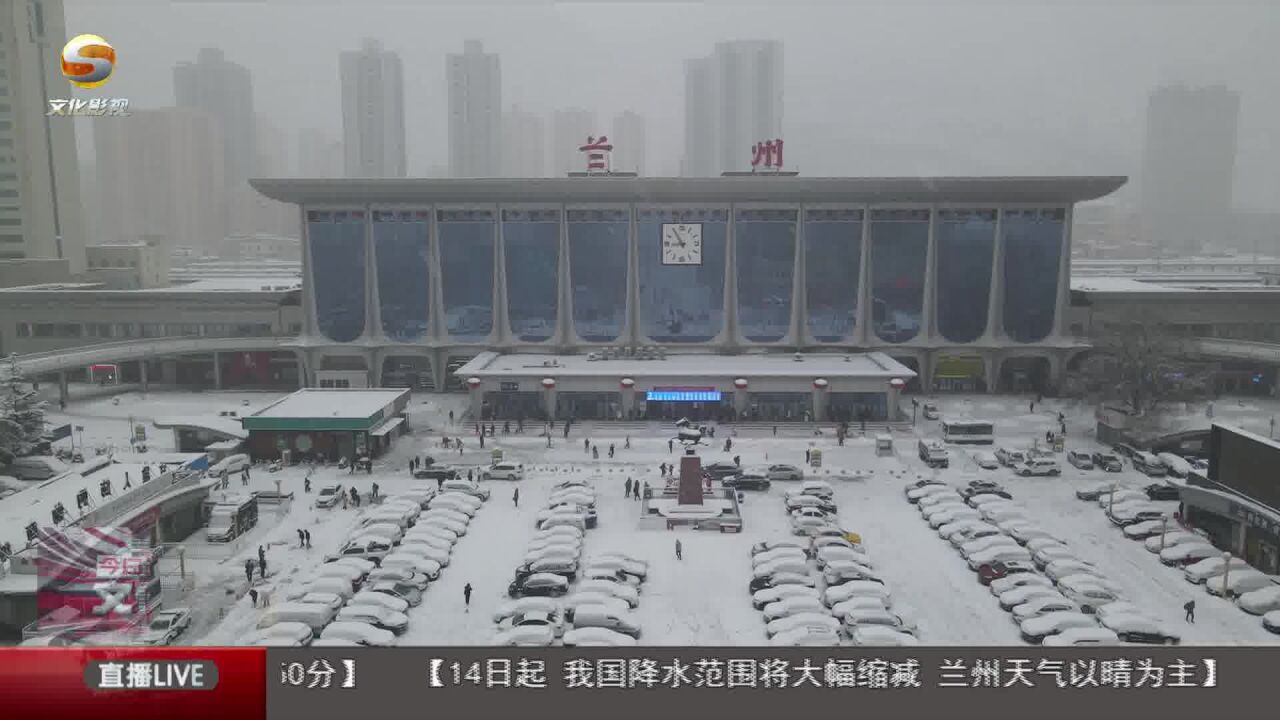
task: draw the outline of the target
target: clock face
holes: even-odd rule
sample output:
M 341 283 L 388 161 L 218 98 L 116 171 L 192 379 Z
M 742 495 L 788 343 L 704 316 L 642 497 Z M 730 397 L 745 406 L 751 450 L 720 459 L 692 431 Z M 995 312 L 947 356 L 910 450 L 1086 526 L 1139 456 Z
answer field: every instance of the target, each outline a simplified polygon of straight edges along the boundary
M 702 224 L 666 223 L 662 225 L 661 239 L 662 263 L 666 265 L 702 265 Z

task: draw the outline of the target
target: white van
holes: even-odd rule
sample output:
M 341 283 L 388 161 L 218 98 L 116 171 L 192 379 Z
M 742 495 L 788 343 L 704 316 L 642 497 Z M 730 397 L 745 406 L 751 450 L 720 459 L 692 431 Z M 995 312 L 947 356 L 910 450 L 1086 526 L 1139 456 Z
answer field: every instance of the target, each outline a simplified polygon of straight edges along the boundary
M 949 465 L 949 454 L 946 448 L 940 441 L 921 439 L 918 443 L 918 451 L 920 459 L 926 463 L 930 468 L 947 468 Z
M 1164 477 L 1167 473 L 1167 469 L 1163 462 L 1158 458 L 1150 453 L 1140 451 L 1133 454 L 1131 460 L 1134 468 L 1140 472 L 1151 477 Z
M 274 605 L 267 608 L 257 625 L 257 629 L 261 630 L 283 622 L 297 622 L 308 626 L 317 634 L 336 617 L 337 610 L 328 605 L 315 603 L 287 602 L 278 605 Z
M 237 454 L 229 456 L 209 467 L 207 474 L 211 477 L 220 477 L 224 472 L 229 475 L 233 475 L 240 472 L 245 468 L 251 466 L 251 461 L 248 455 L 244 454 Z
M 14 459 L 7 471 L 18 479 L 28 481 L 43 481 L 66 472 L 71 468 L 53 456 L 29 456 Z

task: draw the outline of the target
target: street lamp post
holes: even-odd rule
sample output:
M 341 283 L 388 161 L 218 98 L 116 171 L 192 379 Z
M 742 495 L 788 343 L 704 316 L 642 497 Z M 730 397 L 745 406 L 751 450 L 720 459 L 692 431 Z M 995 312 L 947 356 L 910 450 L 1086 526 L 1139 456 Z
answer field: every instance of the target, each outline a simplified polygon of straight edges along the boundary
M 186 578 L 185 561 L 185 546 L 180 545 L 176 548 L 178 554 L 180 573 L 180 577 L 184 582 Z
M 916 424 L 917 418 L 917 412 L 919 404 L 918 399 L 914 398 L 912 400 L 912 406 L 913 410 L 912 419 L 913 426 L 917 425 Z
M 1108 501 L 1108 508 L 1107 513 L 1109 517 L 1112 513 L 1114 502 L 1114 497 L 1117 485 L 1113 483 L 1110 488 L 1109 492 Z
M 1229 598 L 1229 591 L 1230 563 L 1232 556 L 1230 552 L 1224 552 L 1222 556 L 1224 563 L 1224 572 L 1222 578 L 1223 598 Z
M 1168 529 L 1168 516 L 1164 516 L 1162 519 L 1162 526 L 1160 548 L 1161 553 L 1165 550 L 1167 529 Z

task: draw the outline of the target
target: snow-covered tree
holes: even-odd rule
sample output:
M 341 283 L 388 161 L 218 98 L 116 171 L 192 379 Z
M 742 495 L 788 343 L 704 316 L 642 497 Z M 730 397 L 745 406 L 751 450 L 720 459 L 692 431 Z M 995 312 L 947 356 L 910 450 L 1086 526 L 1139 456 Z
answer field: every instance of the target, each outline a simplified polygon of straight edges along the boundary
M 0 388 L 0 463 L 9 464 L 14 458 L 31 454 L 39 444 L 45 432 L 45 403 L 26 380 L 17 361 L 16 355 L 11 355 L 0 370 L 3 384 Z

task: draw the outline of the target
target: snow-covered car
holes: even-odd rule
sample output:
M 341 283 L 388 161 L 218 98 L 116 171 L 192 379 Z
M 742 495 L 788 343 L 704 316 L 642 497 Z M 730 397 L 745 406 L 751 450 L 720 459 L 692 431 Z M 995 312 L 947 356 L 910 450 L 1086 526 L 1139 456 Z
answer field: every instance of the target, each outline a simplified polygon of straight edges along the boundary
M 138 643 L 146 645 L 170 645 L 184 632 L 189 628 L 191 621 L 191 613 L 189 608 L 174 608 L 157 611 L 153 614 L 150 622 L 138 638 Z
M 549 545 L 526 553 L 522 562 L 527 565 L 541 560 L 556 559 L 577 564 L 581 559 L 581 547 L 562 545 Z
M 777 635 L 797 628 L 813 626 L 826 628 L 838 633 L 842 625 L 840 620 L 825 612 L 809 612 L 792 615 L 774 620 L 766 624 L 766 635 L 771 638 Z
M 1101 625 L 1114 632 L 1121 641 L 1128 643 L 1175 645 L 1180 644 L 1180 636 L 1172 631 L 1164 624 L 1151 618 L 1134 614 L 1110 614 L 1099 618 Z
M 838 617 L 844 617 L 846 613 L 858 610 L 872 610 L 887 611 L 891 607 L 883 600 L 877 597 L 855 596 L 842 601 L 830 607 L 831 613 Z
M 914 504 L 918 503 L 921 499 L 938 494 L 949 494 L 957 497 L 955 489 L 948 485 L 939 483 L 936 484 L 932 483 L 917 487 L 908 489 L 906 493 L 908 501 Z
M 1083 580 L 1076 581 L 1071 577 L 1059 583 L 1058 588 L 1063 595 L 1078 604 L 1082 612 L 1091 613 L 1094 609 L 1119 600 L 1121 596 L 1115 590 L 1098 583 L 1094 583 Z
M 624 613 L 634 609 L 623 600 L 617 597 L 600 592 L 590 592 L 578 591 L 564 598 L 563 607 L 564 612 L 576 612 L 577 608 L 585 606 L 605 606 L 615 613 Z
M 989 504 L 979 511 L 979 515 L 985 520 L 994 524 L 1016 520 L 1025 521 L 1026 517 L 1023 509 L 1018 507 L 1002 506 L 996 506 Z
M 1268 631 L 1275 634 L 1280 634 L 1280 611 L 1271 611 L 1266 613 L 1262 617 L 1262 626 Z
M 344 577 L 330 576 L 317 576 L 313 575 L 294 586 L 286 593 L 285 599 L 291 601 L 297 600 L 310 592 L 331 592 L 349 598 L 355 593 L 351 580 Z
M 379 606 L 392 611 L 405 613 L 410 605 L 404 598 L 397 598 L 388 594 L 363 590 L 350 599 L 348 605 L 372 605 Z
M 433 560 L 407 552 L 396 552 L 383 559 L 381 567 L 390 568 L 401 567 L 421 573 L 431 580 L 438 580 L 441 570 L 441 565 Z
M 807 535 L 812 536 L 824 529 L 832 526 L 830 520 L 825 517 L 791 517 L 791 525 L 793 534 L 802 536 Z
M 962 520 L 979 520 L 980 516 L 976 510 L 966 507 L 956 507 L 930 514 L 926 521 L 931 528 L 935 529 L 939 528 L 943 525 Z
M 1023 462 L 1013 466 L 1014 472 L 1019 476 L 1025 477 L 1038 476 L 1056 476 L 1061 474 L 1061 467 L 1056 460 L 1048 458 L 1040 458 L 1032 457 Z
M 583 542 L 580 538 L 574 537 L 556 535 L 540 537 L 530 542 L 527 548 L 530 551 L 535 551 L 553 547 L 563 548 L 577 552 L 580 552 L 583 546 Z
M 921 513 L 926 512 L 926 509 L 935 507 L 939 505 L 964 505 L 964 498 L 957 492 L 953 490 L 951 492 L 941 493 L 935 493 L 922 498 L 916 503 Z
M 379 567 L 377 563 L 371 560 L 362 558 L 344 556 L 331 559 L 325 559 L 327 563 L 342 565 L 356 569 L 362 573 L 362 577 L 365 577 Z
M 1138 490 L 1126 488 L 1117 488 L 1113 492 L 1109 489 L 1101 493 L 1096 499 L 1098 506 L 1104 509 L 1113 506 L 1120 506 L 1127 502 L 1137 501 L 1146 502 L 1149 500 L 1144 492 Z
M 980 584 L 987 585 L 996 580 L 1012 575 L 1034 573 L 1038 569 L 1034 563 L 1022 561 L 998 562 L 1000 561 L 980 566 L 977 570 L 978 577 Z
M 641 635 L 641 628 L 637 618 L 631 610 L 619 610 L 611 605 L 578 605 L 565 608 L 565 620 L 569 627 L 575 628 L 588 627 L 602 627 L 637 638 Z
M 366 623 L 341 621 L 330 623 L 320 633 L 319 640 L 339 640 L 354 643 L 361 646 L 374 647 L 387 647 L 396 645 L 396 635 L 389 631 L 380 629 Z M 315 642 L 312 646 L 317 646 L 320 642 Z
M 237 645 L 245 646 L 303 647 L 311 644 L 315 634 L 311 627 L 304 623 L 298 622 L 280 622 L 263 629 L 254 631 L 240 638 Z
M 421 523 L 406 534 L 406 538 L 421 536 L 425 536 L 434 537 L 448 542 L 451 546 L 455 544 L 459 538 L 459 534 L 451 529 L 443 526 L 427 523 Z
M 914 635 L 916 630 L 915 624 L 910 620 L 899 613 L 887 610 L 865 609 L 857 609 L 846 612 L 843 619 L 846 632 L 850 634 L 856 629 L 869 626 L 886 627 L 904 633 Z
M 1192 543 L 1203 544 L 1208 543 L 1208 538 L 1201 534 L 1180 529 L 1172 529 L 1165 533 L 1154 535 L 1144 540 L 1144 546 L 1148 552 L 1160 553 L 1174 546 L 1185 543 Z
M 1017 542 L 1006 535 L 1001 534 L 999 535 L 992 535 L 967 541 L 958 547 L 962 556 L 967 557 L 993 548 L 1000 547 L 1020 548 Z
M 478 513 L 479 509 L 478 503 L 483 502 L 469 496 L 452 492 L 436 496 L 431 502 L 428 510 L 450 510 L 464 515 L 470 520 Z
M 891 592 L 887 584 L 870 581 L 850 581 L 834 587 L 827 588 L 823 593 L 823 603 L 829 607 L 833 607 L 840 603 L 855 597 L 867 597 L 878 598 L 887 606 L 891 601 Z
M 1155 501 L 1176 501 L 1180 500 L 1181 492 L 1178 486 L 1170 483 L 1155 483 L 1147 485 L 1143 489 L 1150 500 Z
M 1093 609 L 1093 613 L 1100 621 L 1110 615 L 1144 615 L 1145 611 L 1140 607 L 1134 603 L 1121 600 L 1098 606 Z
M 514 598 L 532 596 L 545 596 L 558 597 L 567 594 L 569 585 L 568 579 L 561 575 L 549 573 L 534 573 L 532 574 L 518 576 L 508 587 L 508 596 Z
M 777 647 L 832 647 L 840 644 L 840 636 L 838 632 L 824 626 L 813 625 L 796 628 L 776 634 L 769 641 L 769 645 Z
M 1117 454 L 1110 452 L 1095 452 L 1091 456 L 1094 466 L 1108 472 L 1121 472 L 1123 469 L 1123 463 L 1121 459 Z
M 1093 460 L 1089 452 L 1078 450 L 1071 450 L 1067 452 L 1067 462 L 1078 469 L 1085 470 L 1092 470 L 1095 468 Z
M 420 520 L 413 530 L 418 531 L 428 527 L 440 527 L 450 531 L 457 537 L 465 536 L 467 532 L 467 523 L 459 520 L 441 515 L 424 515 Z
M 1023 604 L 1034 600 L 1046 598 L 1066 598 L 1055 587 L 1036 584 L 1028 584 L 1002 593 L 997 597 L 1001 609 L 1008 611 Z
M 828 608 L 815 596 L 795 596 L 781 599 L 767 605 L 762 611 L 766 622 L 793 615 L 803 612 L 826 612 Z
M 1011 500 L 1013 495 L 1005 491 L 997 492 L 984 491 L 984 492 L 964 496 L 966 504 L 974 508 L 979 508 L 994 503 L 998 503 Z
M 585 534 L 585 529 L 568 525 L 554 525 L 537 530 L 532 539 L 532 542 L 536 542 L 553 537 L 569 538 L 581 541 Z
M 434 506 L 425 512 L 420 518 L 424 523 L 437 518 L 446 518 L 460 524 L 465 529 L 473 517 L 465 510 L 460 510 L 452 507 Z
M 335 593 L 311 592 L 297 599 L 297 602 L 308 604 L 319 604 L 324 605 L 336 612 L 340 609 L 347 603 L 347 599 Z
M 998 469 L 1000 466 L 1000 462 L 993 452 L 980 450 L 971 453 L 971 458 L 976 465 L 982 469 Z
M 581 593 L 592 592 L 597 592 L 617 598 L 627 603 L 629 607 L 634 608 L 639 605 L 639 593 L 634 586 L 616 580 L 594 579 L 581 580 L 577 587 L 577 592 Z
M 1203 560 L 1213 558 L 1221 558 L 1223 552 L 1207 542 L 1188 542 L 1168 548 L 1159 554 L 1160 560 L 1162 564 L 1173 566 L 1181 566 L 1198 563 Z
M 1168 518 L 1157 519 L 1144 521 L 1125 526 L 1122 530 L 1123 534 L 1128 538 L 1134 540 L 1144 540 L 1148 538 L 1157 536 L 1168 531 L 1169 522 Z
M 497 628 L 500 632 L 510 630 L 519 627 L 546 627 L 557 637 L 563 635 L 565 628 L 562 612 L 558 610 L 550 611 L 529 610 L 524 612 L 512 614 L 497 623 Z
M 856 563 L 844 561 L 839 561 L 828 564 L 822 571 L 823 580 L 829 587 L 852 581 L 861 581 L 884 582 L 872 568 Z
M 1051 537 L 1035 537 L 1026 541 L 1024 545 L 1028 550 L 1034 554 L 1048 547 L 1054 547 L 1063 546 L 1064 544 L 1061 540 Z
M 1051 579 L 1057 582 L 1071 575 L 1084 574 L 1094 575 L 1098 573 L 1097 568 L 1091 563 L 1077 559 L 1068 559 L 1051 562 L 1043 568 L 1046 575 Z
M 1079 606 L 1065 597 L 1044 596 L 1033 599 L 1012 608 L 1011 614 L 1015 622 L 1020 623 L 1025 620 L 1044 615 L 1052 612 L 1079 611 Z
M 367 575 L 358 568 L 340 564 L 332 563 L 322 563 L 313 570 L 312 577 L 317 578 L 325 578 L 329 577 L 342 579 L 350 583 L 354 586 L 359 585 Z
M 841 547 L 845 547 L 861 551 L 862 547 L 861 542 L 857 543 L 852 542 L 849 538 L 843 535 L 830 535 L 824 534 L 813 537 L 809 542 L 809 546 L 811 553 L 815 553 L 823 548 L 836 546 Z
M 856 563 L 869 567 L 875 567 L 869 555 L 849 547 L 830 545 L 817 549 L 816 558 L 820 567 L 833 562 L 843 561 Z
M 335 622 L 356 622 L 368 624 L 376 628 L 392 632 L 397 635 L 403 634 L 408 628 L 408 618 L 405 613 L 390 610 L 382 606 L 373 604 L 356 605 L 350 604 L 338 611 Z
M 360 535 L 364 537 L 379 537 L 387 539 L 394 545 L 399 543 L 405 534 L 405 530 L 401 526 L 391 523 L 375 523 L 358 528 Z
M 1040 549 L 1032 553 L 1032 560 L 1038 568 L 1043 568 L 1051 562 L 1069 560 L 1078 560 L 1076 553 L 1064 545 L 1049 545 Z
M 1070 629 L 1097 627 L 1097 622 L 1091 615 L 1072 611 L 1050 613 L 1026 620 L 1019 625 L 1022 638 L 1029 643 L 1040 644 L 1048 637 Z
M 1061 543 L 1062 541 L 1049 531 L 1032 523 L 1012 523 L 1006 531 L 1007 533 L 1019 543 L 1025 546 L 1035 540 L 1047 540 L 1056 543 Z
M 341 502 L 344 495 L 344 487 L 340 484 L 321 487 L 314 502 L 315 507 L 320 508 L 332 508 Z
M 342 546 L 337 554 L 325 556 L 325 562 L 331 562 L 343 558 L 356 558 L 374 562 L 378 562 L 393 550 L 394 546 L 389 538 L 370 535 L 357 535 L 349 538 Z
M 1120 638 L 1113 632 L 1105 628 L 1097 627 L 1080 627 L 1066 630 L 1044 638 L 1041 644 L 1046 647 L 1079 647 L 1110 646 L 1120 644 Z
M 634 646 L 638 644 L 638 640 L 628 635 L 603 627 L 581 627 L 565 632 L 561 643 L 566 647 L 623 647 Z
M 1075 498 L 1086 501 L 1095 501 L 1111 492 L 1115 486 L 1114 482 L 1109 481 L 1105 482 L 1096 482 L 1083 486 L 1075 491 Z
M 1222 575 L 1226 571 L 1234 572 L 1251 568 L 1246 561 L 1237 557 L 1232 557 L 1229 562 L 1220 556 L 1216 557 L 1209 557 L 1184 567 L 1184 579 L 1194 584 L 1202 584 L 1210 578 Z
M 904 488 L 904 493 L 910 498 L 912 491 L 931 486 L 942 487 L 944 488 L 949 487 L 945 482 L 935 477 L 920 475 L 917 480 L 907 484 Z
M 752 601 L 753 607 L 758 610 L 762 610 L 769 604 L 782 600 L 797 597 L 808 597 L 820 600 L 821 595 L 816 588 L 800 585 L 785 585 L 761 590 L 753 594 Z
M 460 479 L 456 480 L 448 480 L 444 481 L 442 488 L 445 493 L 459 493 L 466 494 L 484 501 L 489 499 L 490 495 L 490 490 L 470 481 Z
M 784 559 L 791 559 L 801 561 L 807 560 L 810 555 L 806 552 L 797 548 L 777 548 L 777 549 L 764 552 L 757 554 L 752 557 L 752 567 L 758 567 Z
M 911 646 L 918 645 L 919 641 L 914 635 L 899 631 L 889 626 L 873 625 L 862 625 L 851 630 L 848 635 L 853 646 L 869 646 L 888 647 Z
M 497 624 L 513 616 L 528 613 L 540 612 L 554 614 L 560 613 L 562 609 L 562 603 L 558 598 L 544 597 L 525 597 L 512 600 L 504 601 L 493 614 L 493 622 Z
M 1126 505 L 1113 507 L 1107 514 L 1109 521 L 1118 526 L 1123 527 L 1140 522 L 1163 519 L 1166 515 L 1166 511 L 1159 506 L 1140 503 L 1124 504 Z
M 803 507 L 789 512 L 789 514 L 793 521 L 800 518 L 810 518 L 817 519 L 825 523 L 831 523 L 833 514 L 815 507 Z
M 452 543 L 442 538 L 431 535 L 416 535 L 411 537 L 407 537 L 402 540 L 400 547 L 407 548 L 418 546 L 432 549 L 442 554 L 447 558 L 451 555 L 452 549 Z M 447 565 L 447 561 L 441 563 Z
M 395 582 L 411 586 L 424 591 L 430 580 L 424 575 L 405 568 L 379 568 L 370 572 L 366 579 L 366 585 L 375 582 Z
M 789 557 L 783 557 L 757 566 L 753 569 L 753 576 L 757 578 L 771 576 L 780 573 L 806 573 L 810 570 L 807 561 L 801 558 Z
M 753 594 L 762 589 L 784 585 L 806 585 L 812 587 L 816 586 L 816 580 L 814 574 L 807 571 L 803 573 L 789 572 L 780 572 L 766 577 L 755 577 L 749 584 L 749 592 Z
M 507 462 L 500 462 L 492 465 L 481 473 L 481 478 L 485 480 L 505 480 L 518 481 L 524 479 L 524 469 L 522 464 Z
M 1004 593 L 1021 587 L 1036 586 L 1047 588 L 1053 588 L 1053 582 L 1044 576 L 1031 573 L 1023 573 L 1008 576 L 994 580 L 990 584 L 990 592 L 997 597 Z
M 1248 613 L 1256 615 L 1263 615 L 1280 609 L 1280 584 L 1242 593 L 1236 600 L 1237 605 Z
M 494 646 L 517 647 L 549 647 L 554 643 L 556 638 L 552 630 L 545 626 L 520 626 L 496 633 L 490 644 Z
M 813 508 L 828 513 L 836 513 L 838 510 L 837 505 L 831 500 L 813 495 L 796 495 L 783 498 L 787 512 L 792 512 L 806 508 Z
M 1274 586 L 1280 579 L 1275 576 L 1265 574 L 1259 571 L 1251 570 L 1230 571 L 1222 575 L 1208 579 L 1205 584 L 1206 589 L 1210 594 L 1221 597 L 1234 598 L 1249 592 Z
M 1003 535 L 1003 531 L 994 525 L 981 521 L 963 523 L 963 527 L 944 536 L 954 547 L 958 548 L 969 542 L 982 539 Z M 939 529 L 940 534 L 946 526 Z
M 614 557 L 596 557 L 588 560 L 586 566 L 592 570 L 609 570 L 622 573 L 635 581 L 643 582 L 647 577 L 647 570 L 646 565 Z
M 835 493 L 834 488 L 828 483 L 824 481 L 810 480 L 801 482 L 800 487 L 786 492 L 785 497 L 791 497 L 799 495 L 810 495 L 826 499 L 831 499 Z
M 807 552 L 810 547 L 810 543 L 803 540 L 788 538 L 782 538 L 775 540 L 758 542 L 752 548 L 752 554 L 753 556 L 783 548 L 792 548 Z
M 391 598 L 404 601 L 410 607 L 415 607 L 421 603 L 423 588 L 388 580 L 384 581 L 369 582 L 362 588 L 361 593 L 375 593 L 385 595 Z
M 396 551 L 401 554 L 412 555 L 420 557 L 434 561 L 443 567 L 448 566 L 450 561 L 450 551 L 444 550 L 429 542 L 421 541 L 416 542 L 402 543 Z
M 1004 447 L 999 447 L 993 452 L 1000 463 L 1007 467 L 1011 467 L 1023 462 L 1026 460 L 1026 453 L 1021 451 Z
M 771 481 L 803 481 L 804 477 L 804 473 L 803 469 L 795 465 L 783 464 L 775 464 L 768 467 L 766 477 Z

